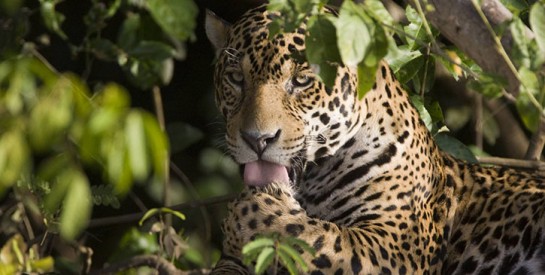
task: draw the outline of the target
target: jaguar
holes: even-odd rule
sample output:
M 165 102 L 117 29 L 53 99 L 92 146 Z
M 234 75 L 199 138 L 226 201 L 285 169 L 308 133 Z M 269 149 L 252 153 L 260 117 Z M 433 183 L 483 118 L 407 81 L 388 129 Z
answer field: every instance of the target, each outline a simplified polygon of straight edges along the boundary
M 269 37 L 269 23 L 279 15 L 260 7 L 247 12 L 232 25 L 210 12 L 206 15 L 205 30 L 216 54 L 216 62 L 214 74 L 216 103 L 226 122 L 225 140 L 230 154 L 243 169 L 244 188 L 239 197 L 229 204 L 227 216 L 223 223 L 224 240 L 222 257 L 214 269 L 213 274 L 252 274 L 253 268 L 242 263 L 242 247 L 259 235 L 275 234 L 300 238 L 314 248 L 314 254 L 301 249 L 300 254 L 309 267 L 308 274 L 545 274 L 545 178 L 534 173 L 504 167 L 484 166 L 463 162 L 440 150 L 402 87 L 385 61 L 381 61 L 375 75 L 376 81 L 372 89 L 359 99 L 357 90 L 358 80 L 356 68 L 338 64 L 334 86 L 326 86 L 315 73 L 317 68 L 296 57 L 305 51 L 306 27 L 304 23 L 293 31 Z

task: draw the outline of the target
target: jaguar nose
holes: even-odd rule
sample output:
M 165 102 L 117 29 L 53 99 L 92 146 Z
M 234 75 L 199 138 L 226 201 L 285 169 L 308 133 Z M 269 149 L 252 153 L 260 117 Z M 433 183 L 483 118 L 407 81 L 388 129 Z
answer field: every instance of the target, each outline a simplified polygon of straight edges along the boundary
M 264 133 L 259 132 L 255 131 L 241 131 L 242 138 L 256 154 L 260 157 L 268 146 L 276 142 L 279 139 L 281 132 L 280 128 L 276 132 Z

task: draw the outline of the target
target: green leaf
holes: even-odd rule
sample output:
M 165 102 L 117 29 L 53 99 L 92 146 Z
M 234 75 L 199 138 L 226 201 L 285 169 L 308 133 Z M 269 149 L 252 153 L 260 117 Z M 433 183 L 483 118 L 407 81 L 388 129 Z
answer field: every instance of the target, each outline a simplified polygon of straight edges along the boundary
M 69 186 L 66 194 L 60 219 L 60 233 L 62 237 L 68 240 L 74 240 L 86 226 L 89 220 L 92 208 L 91 197 L 91 192 L 88 181 L 86 176 L 74 168 L 67 171 L 65 177 L 58 179 L 67 181 Z
M 411 101 L 419 113 L 420 116 L 429 131 L 431 131 L 433 127 L 433 121 L 430 114 L 427 109 L 426 109 L 422 100 L 420 96 L 416 95 L 414 95 L 410 97 Z
M 190 38 L 194 38 L 194 34 L 193 32 L 196 26 L 196 21 L 198 9 L 194 2 L 191 0 L 146 0 L 146 5 L 152 16 L 159 26 L 168 34 L 180 40 L 184 41 Z
M 516 100 L 516 107 L 521 119 L 523 122 L 526 128 L 533 132 L 535 132 L 537 129 L 542 111 L 537 108 L 532 102 L 528 93 L 520 93 Z
M 359 99 L 362 99 L 368 91 L 370 91 L 373 87 L 375 83 L 376 79 L 376 72 L 378 67 L 378 63 L 376 66 L 370 67 L 366 66 L 363 62 L 358 65 L 358 95 Z
M 256 260 L 255 271 L 256 274 L 260 274 L 264 273 L 271 264 L 273 261 L 275 256 L 274 249 L 273 247 L 265 247 L 260 253 Z
M 112 255 L 107 262 L 118 262 L 124 259 L 127 259 L 134 255 L 153 254 L 157 253 L 160 249 L 157 239 L 157 234 L 150 234 L 147 232 L 140 232 L 137 228 L 133 227 L 124 233 Z
M 181 220 L 185 220 L 186 218 L 184 214 L 178 211 L 170 209 L 170 208 L 163 207 L 161 208 L 153 208 L 147 211 L 144 215 L 140 220 L 139 222 L 139 226 L 142 226 L 144 222 L 153 216 L 154 216 L 161 213 L 166 213 L 174 215 L 180 219 Z
M 530 24 L 535 35 L 536 41 L 539 48 L 542 54 L 545 53 L 545 3 L 541 1 L 537 1 L 531 8 L 529 18 Z
M 371 20 L 362 12 L 362 8 L 361 6 L 350 1 L 344 1 L 341 7 L 338 18 L 335 22 L 337 38 L 337 44 L 343 63 L 348 66 L 354 67 L 363 60 L 371 43 L 371 32 L 367 23 Z
M 142 181 L 149 175 L 149 163 L 145 132 L 141 113 L 137 111 L 131 111 L 127 116 L 125 124 L 125 135 L 130 164 L 131 171 L 134 179 Z
M 427 36 L 426 31 L 421 18 L 415 9 L 408 5 L 406 9 L 406 13 L 405 13 L 410 24 L 404 27 L 404 30 L 407 35 L 406 40 L 408 46 L 410 50 L 415 50 L 419 48 L 420 43 L 425 43 L 430 41 Z
M 416 51 L 410 50 L 407 46 L 403 45 L 404 46 L 397 47 L 393 46 L 393 48 L 389 53 L 389 54 L 386 58 L 396 77 L 401 83 L 406 83 L 410 81 L 417 73 L 424 64 L 424 59 L 422 54 L 420 51 Z
M 41 100 L 37 102 L 36 106 L 31 110 L 29 124 L 29 134 L 31 143 L 35 150 L 41 152 L 51 149 L 55 143 L 59 142 L 60 138 L 65 134 L 72 121 L 74 107 L 73 96 L 75 92 L 72 83 L 69 78 L 64 77 L 60 77 L 53 87 L 44 91 L 45 95 Z
M 138 29 L 140 28 L 141 20 L 140 15 L 135 13 L 129 13 L 121 26 L 120 31 L 117 38 L 117 44 L 123 49 L 127 50 L 133 48 L 138 41 L 137 36 Z M 125 62 L 120 62 L 118 63 L 122 64 Z
M 488 109 L 485 108 L 483 111 L 483 126 L 482 124 L 483 132 L 483 136 L 487 143 L 491 145 L 494 145 L 496 141 L 500 136 L 500 131 L 497 123 L 493 116 Z
M 277 250 L 277 253 L 279 257 L 280 261 L 284 267 L 286 267 L 291 275 L 294 275 L 299 274 L 293 259 L 291 257 L 286 251 L 282 250 Z
M 485 96 L 489 98 L 497 98 L 501 96 L 503 88 L 506 84 L 506 79 L 502 78 L 489 74 L 485 73 L 481 73 L 478 80 L 470 80 L 467 84 L 469 88 L 479 92 Z
M 331 18 L 324 15 L 317 15 L 309 18 L 308 23 L 309 36 L 308 34 L 305 39 L 306 49 L 305 53 L 308 61 L 310 63 L 313 70 L 319 76 L 326 86 L 331 87 L 333 86 L 336 78 L 337 68 L 336 64 L 340 63 L 340 55 L 337 46 L 335 28 Z
M 471 151 L 462 143 L 458 140 L 444 133 L 439 133 L 434 136 L 435 140 L 440 149 L 447 152 L 456 158 L 464 160 L 470 163 L 479 163 Z
M 415 91 L 421 94 L 427 93 L 433 85 L 435 78 L 435 58 L 432 56 L 424 56 L 423 54 L 422 58 L 424 58 L 424 63 L 421 69 L 417 71 L 417 74 L 412 78 L 414 86 Z
M 243 255 L 249 255 L 253 254 L 257 251 L 259 251 L 264 248 L 266 247 L 270 247 L 274 246 L 274 240 L 270 238 L 266 237 L 259 237 L 254 240 L 248 243 L 243 247 L 242 252 Z
M 5 132 L 0 135 L 0 194 L 2 194 L 4 189 L 13 185 L 26 171 L 29 165 L 30 157 L 29 149 L 23 133 L 20 130 L 14 129 L 9 131 Z
M 378 0 L 367 0 L 363 2 L 363 3 L 366 8 L 366 11 L 376 20 L 382 23 L 387 25 L 392 26 L 396 23 L 395 22 L 391 15 L 388 11 L 384 6 L 382 2 Z
M 312 255 L 314 256 L 316 252 L 315 249 L 306 242 L 305 241 L 295 237 L 289 236 L 283 240 L 283 241 L 291 246 L 298 246 L 303 249 L 303 250 L 308 252 Z
M 525 67 L 521 67 L 519 70 L 519 74 L 521 83 L 521 85 L 520 89 L 522 93 L 527 93 L 535 96 L 539 95 L 539 91 L 540 85 L 538 77 L 536 73 L 532 71 Z
M 443 112 L 440 105 L 438 101 L 434 101 L 430 104 L 426 104 L 426 108 L 428 111 L 433 122 L 443 122 L 444 120 Z
M 108 141 L 110 146 L 108 147 L 109 151 L 106 152 L 106 170 L 109 181 L 115 186 L 115 190 L 117 194 L 126 194 L 130 189 L 133 183 L 132 176 L 125 139 L 120 130 L 119 132 L 114 134 L 112 139 Z
M 530 39 L 526 37 L 525 32 L 526 34 L 526 27 L 520 18 L 515 17 L 509 26 L 514 43 L 512 50 L 512 56 L 514 60 L 519 66 L 523 66 L 529 68 L 531 65 L 531 61 L 532 57 L 530 56 L 529 49 Z
M 67 40 L 68 38 L 61 28 L 61 25 L 65 18 L 63 14 L 59 13 L 55 10 L 55 5 L 59 2 L 55 0 L 40 0 L 40 11 L 41 15 L 46 27 L 51 31 L 52 31 L 58 35 L 63 39 Z
M 367 67 L 378 67 L 379 62 L 385 57 L 388 52 L 389 45 L 390 43 L 385 31 L 380 25 L 375 24 L 371 28 L 372 38 L 371 43 L 368 49 L 368 52 L 363 61 Z
M 144 125 L 144 129 L 146 137 L 148 149 L 148 154 L 150 155 L 152 164 L 156 176 L 162 180 L 166 180 L 163 177 L 165 172 L 168 168 L 168 160 L 169 142 L 167 137 L 160 127 L 155 117 L 147 113 L 142 116 Z
M 93 54 L 99 59 L 112 62 L 116 61 L 118 57 L 122 52 L 114 43 L 107 39 L 99 38 L 95 38 L 89 41 L 89 47 L 91 47 Z
M 204 137 L 204 133 L 199 129 L 187 123 L 179 122 L 169 123 L 166 128 L 168 135 L 170 142 L 171 140 L 170 148 L 172 153 L 176 153 L 180 152 L 184 150 L 195 143 L 200 140 Z
M 278 252 L 283 251 L 287 253 L 294 261 L 304 272 L 308 272 L 308 266 L 304 260 L 299 252 L 298 252 L 292 247 L 283 243 L 280 243 L 278 247 Z

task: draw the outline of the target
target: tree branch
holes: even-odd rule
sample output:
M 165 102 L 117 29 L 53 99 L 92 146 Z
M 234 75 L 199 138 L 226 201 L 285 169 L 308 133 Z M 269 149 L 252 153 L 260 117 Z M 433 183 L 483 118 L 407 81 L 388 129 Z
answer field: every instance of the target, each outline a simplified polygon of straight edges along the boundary
M 92 219 L 89 224 L 88 228 L 90 228 L 128 223 L 137 221 L 147 212 L 143 211 L 143 212 L 129 214 L 109 217 Z M 213 205 L 230 201 L 236 198 L 240 194 L 229 194 L 227 195 L 214 197 L 207 199 L 194 201 L 180 204 L 169 207 L 170 209 L 178 211 L 188 208 L 193 208 Z
M 177 269 L 174 265 L 163 258 L 159 257 L 155 255 L 139 255 L 129 259 L 116 263 L 109 265 L 103 269 L 94 271 L 90 273 L 90 275 L 107 274 L 114 274 L 118 272 L 132 268 L 140 267 L 145 266 L 156 269 L 158 274 L 162 275 L 175 274 L 188 274 Z
M 507 166 L 517 168 L 532 169 L 537 171 L 544 172 L 545 170 L 545 162 L 529 160 L 511 159 L 507 158 L 491 157 L 477 157 L 479 162 L 485 164 L 490 164 L 503 166 Z
M 432 10 L 427 12 L 426 16 L 435 27 L 448 39 L 475 61 L 484 71 L 503 77 L 507 82 L 506 91 L 513 96 L 517 96 L 520 83 L 512 64 L 506 54 L 512 51 L 512 35 L 508 32 L 502 37 L 501 45 L 498 45 L 496 38 L 475 7 L 474 0 L 430 0 L 426 2 L 433 6 Z M 480 8 L 486 19 L 493 27 L 512 19 L 513 15 L 497 0 L 482 0 Z M 532 137 L 532 144 L 527 148 L 526 159 L 539 159 L 545 143 L 545 119 L 542 115 L 539 130 Z M 530 38 L 535 36 L 527 27 L 524 34 Z M 417 6 L 423 0 L 412 0 L 410 4 Z
M 542 118 L 535 133 L 533 134 L 528 147 L 525 157 L 525 159 L 530 160 L 539 160 L 543 151 L 545 144 L 545 120 Z
M 430 0 L 426 2 L 433 6 L 433 11 L 427 11 L 426 16 L 429 20 L 442 34 L 481 66 L 487 72 L 504 77 L 507 81 L 507 91 L 512 94 L 518 94 L 519 81 L 506 61 L 498 50 L 490 50 L 497 49 L 496 42 L 483 22 L 470 0 Z M 495 24 L 503 22 L 510 19 L 510 13 L 503 9 L 497 8 L 503 6 L 496 0 L 483 0 L 483 8 L 488 8 L 484 13 L 494 19 L 490 21 Z M 508 53 L 511 48 L 509 42 L 504 42 L 504 47 Z M 410 4 L 414 5 L 415 1 L 422 1 L 420 0 L 413 0 Z

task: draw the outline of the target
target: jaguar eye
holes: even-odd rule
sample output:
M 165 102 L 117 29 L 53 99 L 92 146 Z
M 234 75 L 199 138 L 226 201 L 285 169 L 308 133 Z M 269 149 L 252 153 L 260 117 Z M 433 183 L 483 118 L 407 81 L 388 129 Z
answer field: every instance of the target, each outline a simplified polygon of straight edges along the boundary
M 243 74 L 241 72 L 237 71 L 232 71 L 227 73 L 227 79 L 231 84 L 236 86 L 240 86 L 243 84 L 244 78 Z
M 306 75 L 298 75 L 293 77 L 292 82 L 294 86 L 300 88 L 304 88 L 310 85 L 314 79 L 315 78 L 310 77 Z

